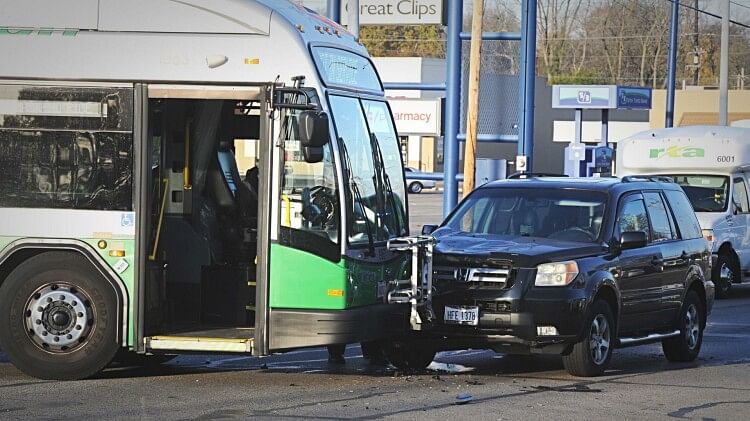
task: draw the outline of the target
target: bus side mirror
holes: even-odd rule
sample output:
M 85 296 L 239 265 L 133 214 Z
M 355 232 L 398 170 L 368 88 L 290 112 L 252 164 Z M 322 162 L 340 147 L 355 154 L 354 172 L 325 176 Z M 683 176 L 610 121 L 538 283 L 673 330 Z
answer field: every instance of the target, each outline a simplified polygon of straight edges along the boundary
M 329 127 L 329 120 L 326 112 L 307 110 L 301 112 L 298 119 L 299 137 L 302 147 L 309 148 L 321 148 L 328 143 L 330 138 Z
M 323 161 L 324 157 L 324 152 L 323 147 L 308 147 L 302 146 L 302 150 L 305 162 L 313 164 L 314 163 L 318 163 Z

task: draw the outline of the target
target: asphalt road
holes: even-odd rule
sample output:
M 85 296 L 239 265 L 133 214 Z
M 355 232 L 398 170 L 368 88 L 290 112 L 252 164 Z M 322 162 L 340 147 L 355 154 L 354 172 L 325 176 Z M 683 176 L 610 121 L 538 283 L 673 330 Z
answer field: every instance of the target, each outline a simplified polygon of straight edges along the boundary
M 201 420 L 243 418 L 321 419 L 376 418 L 466 420 L 470 419 L 700 419 L 750 419 L 750 285 L 734 288 L 732 298 L 717 302 L 710 318 L 699 360 L 688 364 L 667 363 L 658 344 L 615 351 L 611 367 L 605 376 L 591 379 L 573 378 L 564 371 L 559 357 L 540 356 L 528 357 L 505 356 L 482 350 L 440 353 L 427 372 L 406 375 L 391 368 L 370 366 L 362 359 L 359 347 L 349 346 L 346 365 L 329 365 L 325 349 L 314 349 L 262 358 L 233 355 L 184 355 L 156 369 L 112 367 L 93 380 L 69 382 L 38 381 L 19 372 L 0 353 L 0 419 L 50 419 L 71 418 L 190 419 Z M 421 220 L 439 217 L 439 194 L 415 196 L 411 212 Z M 458 395 L 470 395 L 469 403 L 457 405 Z

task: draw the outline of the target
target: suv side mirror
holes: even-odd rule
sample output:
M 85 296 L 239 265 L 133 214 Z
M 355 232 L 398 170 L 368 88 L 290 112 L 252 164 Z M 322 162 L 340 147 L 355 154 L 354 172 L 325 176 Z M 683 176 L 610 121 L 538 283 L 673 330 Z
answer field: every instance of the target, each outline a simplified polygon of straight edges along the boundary
M 329 120 L 326 112 L 307 110 L 301 112 L 298 118 L 298 123 L 299 137 L 302 147 L 319 148 L 327 144 L 330 138 L 329 127 Z
M 620 240 L 620 249 L 623 250 L 634 249 L 641 248 L 646 246 L 648 242 L 648 238 L 646 233 L 642 231 L 631 231 L 627 232 L 622 232 Z
M 433 225 L 429 224 L 431 225 L 424 225 L 422 228 L 422 234 L 425 235 L 429 235 L 433 233 L 438 227 L 438 225 Z

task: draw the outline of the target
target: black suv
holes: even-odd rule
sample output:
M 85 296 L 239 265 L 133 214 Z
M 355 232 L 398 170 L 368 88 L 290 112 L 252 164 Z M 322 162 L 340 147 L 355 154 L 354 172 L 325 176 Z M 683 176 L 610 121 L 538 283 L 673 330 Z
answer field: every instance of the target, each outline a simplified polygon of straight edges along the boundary
M 439 349 L 490 348 L 503 353 L 561 353 L 567 372 L 577 376 L 593 376 L 605 372 L 614 348 L 660 341 L 668 361 L 693 361 L 699 354 L 706 321 L 714 300 L 714 284 L 705 276 L 710 273 L 710 250 L 688 199 L 678 185 L 661 179 L 627 178 L 578 179 L 558 177 L 531 177 L 489 183 L 472 192 L 439 227 L 426 226 L 424 234 L 430 233 L 437 239 L 433 261 L 433 320 L 423 330 Z

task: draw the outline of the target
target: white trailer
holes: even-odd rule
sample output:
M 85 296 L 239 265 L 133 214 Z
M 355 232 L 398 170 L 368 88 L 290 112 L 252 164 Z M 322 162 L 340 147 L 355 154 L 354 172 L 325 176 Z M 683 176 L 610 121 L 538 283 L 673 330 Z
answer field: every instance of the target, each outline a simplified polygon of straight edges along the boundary
M 739 283 L 750 277 L 750 208 L 748 188 L 750 168 L 750 128 L 710 126 L 685 127 L 653 130 L 642 132 L 618 143 L 617 162 L 617 176 L 639 175 L 667 176 L 682 186 L 690 200 L 703 229 L 704 237 L 712 244 L 713 258 L 712 280 L 717 284 L 717 298 L 726 297 L 733 283 Z

